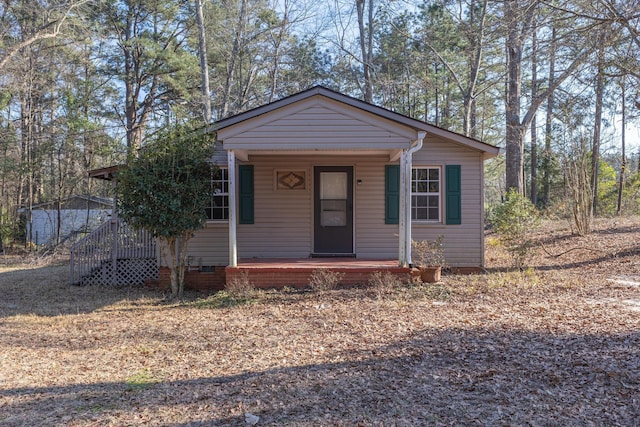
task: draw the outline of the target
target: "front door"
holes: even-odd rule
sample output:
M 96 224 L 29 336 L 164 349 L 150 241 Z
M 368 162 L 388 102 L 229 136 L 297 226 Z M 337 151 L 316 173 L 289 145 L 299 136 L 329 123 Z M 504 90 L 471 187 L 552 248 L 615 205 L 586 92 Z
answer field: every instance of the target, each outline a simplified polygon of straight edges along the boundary
M 319 166 L 314 168 L 314 253 L 320 255 L 353 255 L 353 166 Z

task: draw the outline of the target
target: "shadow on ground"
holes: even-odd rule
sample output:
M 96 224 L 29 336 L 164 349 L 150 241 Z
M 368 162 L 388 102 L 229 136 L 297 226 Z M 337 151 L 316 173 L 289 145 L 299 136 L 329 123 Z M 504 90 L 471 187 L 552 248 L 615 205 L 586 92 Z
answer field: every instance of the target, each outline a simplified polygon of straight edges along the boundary
M 164 294 L 139 286 L 131 287 L 83 286 L 69 285 L 69 264 L 60 265 L 37 267 L 24 267 L 20 269 L 0 269 L 0 318 L 17 315 L 34 315 L 47 316 L 70 315 L 88 313 L 124 300 L 134 301 L 142 299 L 148 301 L 152 299 L 161 300 Z
M 335 362 L 281 368 L 233 375 L 143 383 L 114 382 L 57 386 L 0 389 L 0 424 L 9 426 L 73 424 L 97 423 L 187 426 L 245 426 L 245 412 L 261 417 L 258 425 L 600 425 L 638 425 L 640 421 L 640 332 L 609 336 L 544 334 L 522 331 L 480 329 L 424 330 L 411 339 L 365 352 L 333 355 Z M 205 364 L 215 364 L 215 360 L 201 360 Z
M 597 256 L 586 258 L 585 260 L 584 257 L 578 261 L 563 262 L 561 256 L 555 257 L 548 256 L 547 258 L 552 260 L 552 262 L 545 264 L 540 264 L 533 266 L 533 268 L 546 271 L 551 270 L 559 270 L 578 269 L 587 266 L 596 266 L 596 265 L 612 261 L 624 262 L 626 260 L 635 261 L 640 255 L 640 245 L 634 245 L 617 252 L 607 253 L 603 254 L 603 251 L 591 251 L 587 248 L 577 248 L 574 250 L 590 253 Z

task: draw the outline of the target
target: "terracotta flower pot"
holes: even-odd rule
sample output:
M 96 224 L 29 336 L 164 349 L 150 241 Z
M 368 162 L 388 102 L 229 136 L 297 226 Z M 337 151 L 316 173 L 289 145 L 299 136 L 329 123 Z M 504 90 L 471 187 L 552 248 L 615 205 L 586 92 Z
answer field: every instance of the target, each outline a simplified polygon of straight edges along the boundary
M 429 267 L 420 267 L 420 276 L 422 281 L 426 283 L 435 283 L 440 281 L 442 266 L 433 266 Z

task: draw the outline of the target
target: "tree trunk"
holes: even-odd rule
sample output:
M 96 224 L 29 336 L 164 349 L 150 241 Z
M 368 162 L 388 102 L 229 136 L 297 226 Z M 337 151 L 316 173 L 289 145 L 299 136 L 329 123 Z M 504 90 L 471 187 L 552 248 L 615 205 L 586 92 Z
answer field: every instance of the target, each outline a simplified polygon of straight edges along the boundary
M 604 82 L 604 38 L 602 32 L 599 37 L 600 41 L 597 53 L 598 60 L 597 65 L 596 88 L 595 110 L 594 127 L 592 150 L 591 175 L 592 197 L 593 195 L 592 208 L 594 217 L 597 213 L 597 209 L 599 170 L 600 148 L 602 117 L 603 104 Z
M 477 30 L 475 34 L 472 38 L 473 44 L 472 56 L 470 57 L 469 76 L 469 80 L 468 85 L 464 99 L 465 116 L 464 121 L 464 131 L 465 135 L 473 138 L 477 138 L 476 121 L 476 110 L 477 106 L 476 99 L 476 91 L 479 75 L 481 68 L 482 55 L 484 46 L 484 33 L 488 0 L 482 0 L 482 7 Z M 470 27 L 475 28 L 475 14 L 470 11 Z M 475 4 L 471 3 L 471 11 L 475 10 Z
M 171 297 L 174 298 L 178 297 L 179 293 L 179 280 L 177 266 L 176 239 L 175 237 L 158 237 L 158 243 L 160 247 L 161 257 L 164 258 L 166 265 L 170 272 Z
M 364 77 L 364 100 L 369 103 L 373 103 L 373 86 L 371 69 L 373 56 L 373 41 L 374 23 L 373 19 L 374 5 L 374 0 L 369 0 L 368 4 L 367 21 L 367 27 L 365 27 L 364 17 L 365 13 L 365 4 L 366 0 L 356 0 L 357 15 L 359 30 L 359 35 Z
M 552 125 L 554 105 L 554 93 L 552 90 L 547 100 L 545 124 L 545 145 L 543 163 L 543 204 L 545 207 L 549 207 L 550 197 L 551 166 L 552 146 Z M 555 65 L 556 29 L 552 28 L 550 51 L 548 80 L 550 85 L 554 85 L 555 75 Z
M 537 125 L 536 114 L 534 114 L 532 120 L 530 129 L 531 141 L 530 147 L 531 151 L 530 158 L 530 199 L 534 206 L 537 205 Z M 532 69 L 531 84 L 531 98 L 536 100 L 537 94 L 537 32 L 534 27 L 532 35 L 532 52 L 531 65 Z
M 621 104 L 622 113 L 621 148 L 621 162 L 618 186 L 618 190 L 617 207 L 616 211 L 617 215 L 621 214 L 622 199 L 624 186 L 626 167 L 626 87 L 625 89 L 626 80 L 623 76 L 621 86 Z
M 530 24 L 536 11 L 537 0 L 532 0 L 521 11 L 517 0 L 509 0 L 504 3 L 505 17 L 507 24 L 506 51 L 507 57 L 507 80 L 505 110 L 506 122 L 506 190 L 513 189 L 522 194 L 524 189 L 523 164 L 523 155 L 524 137 L 527 127 L 531 124 L 533 117 L 540 106 L 565 80 L 574 74 L 579 65 L 583 63 L 592 51 L 589 46 L 582 47 L 582 51 L 578 53 L 571 59 L 571 63 L 564 68 L 560 76 L 556 77 L 545 90 L 538 94 L 536 99 L 532 99 L 526 112 L 521 119 L 522 63 L 522 56 L 525 34 L 532 28 Z
M 220 118 L 225 118 L 229 113 L 229 108 L 231 92 L 233 84 L 236 62 L 240 51 L 241 39 L 244 34 L 244 28 L 246 19 L 247 9 L 246 4 L 248 0 L 241 0 L 240 8 L 231 55 L 231 56 L 227 65 L 227 73 L 225 81 L 223 96 L 222 109 Z
M 270 103 L 274 100 L 278 85 L 278 80 L 280 69 L 280 54 L 283 41 L 287 30 L 289 9 L 289 1 L 285 0 L 283 6 L 283 16 L 279 26 L 277 35 L 274 41 L 274 49 L 272 66 L 270 71 L 271 77 L 268 101 Z
M 201 75 L 203 111 L 203 117 L 206 124 L 210 124 L 212 113 L 211 106 L 210 89 L 208 68 L 206 43 L 204 22 L 202 0 L 195 0 L 196 12 L 196 18 L 198 29 L 198 41 Z
M 184 291 L 184 281 L 187 257 L 188 253 L 187 248 L 189 239 L 194 231 L 187 231 L 179 237 L 170 237 L 158 238 L 161 254 L 170 272 L 171 286 L 171 298 L 182 298 Z
M 520 111 L 522 76 L 522 57 L 523 41 L 518 27 L 520 19 L 519 14 L 519 5 L 517 1 L 505 1 L 504 6 L 504 12 L 508 27 L 506 42 L 507 68 L 506 103 L 506 190 L 514 189 L 519 193 L 523 194 L 523 139 L 524 133 L 520 120 Z
M 586 138 L 579 137 L 579 139 L 570 150 L 569 158 L 565 160 L 565 172 L 567 180 L 569 201 L 571 206 L 573 231 L 581 236 L 590 233 L 591 229 L 592 211 L 592 201 L 591 188 L 588 170 L 588 150 Z

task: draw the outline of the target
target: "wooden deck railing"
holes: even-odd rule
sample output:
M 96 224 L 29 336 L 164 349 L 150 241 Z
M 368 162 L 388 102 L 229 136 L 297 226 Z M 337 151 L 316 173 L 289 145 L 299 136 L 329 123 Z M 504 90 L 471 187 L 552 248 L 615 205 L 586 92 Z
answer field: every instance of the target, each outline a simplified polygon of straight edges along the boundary
M 100 226 L 87 236 L 72 246 L 70 257 L 70 283 L 82 285 L 94 284 L 103 285 L 117 285 L 140 284 L 147 279 L 157 278 L 158 271 L 155 239 L 147 232 L 143 230 L 135 230 L 118 218 L 113 218 Z

